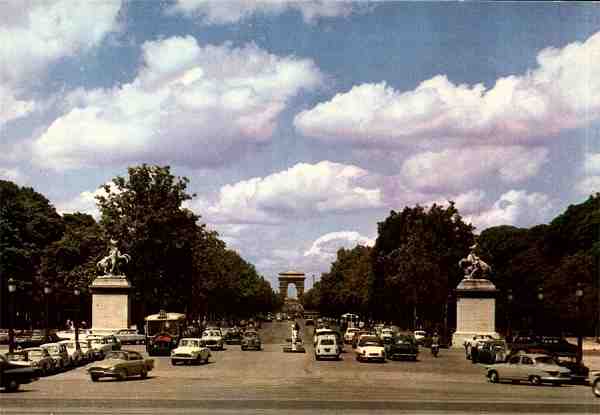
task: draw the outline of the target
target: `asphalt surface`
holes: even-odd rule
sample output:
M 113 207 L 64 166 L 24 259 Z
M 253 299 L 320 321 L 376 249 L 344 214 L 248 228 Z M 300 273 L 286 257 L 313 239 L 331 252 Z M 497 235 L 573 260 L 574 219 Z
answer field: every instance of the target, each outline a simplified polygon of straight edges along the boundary
M 600 413 L 600 399 L 594 397 L 589 386 L 533 386 L 522 384 L 492 384 L 486 381 L 484 368 L 465 360 L 462 350 L 441 350 L 440 357 L 433 358 L 427 349 L 422 349 L 417 362 L 360 363 L 355 360 L 351 347 L 346 344 L 342 361 L 314 361 L 311 327 L 303 329 L 307 348 L 306 353 L 283 353 L 282 346 L 290 335 L 290 323 L 265 324 L 260 332 L 264 347 L 262 351 L 241 351 L 239 346 L 229 345 L 225 351 L 213 351 L 209 364 L 196 366 L 179 365 L 173 368 L 168 357 L 155 357 L 155 368 L 145 380 L 132 378 L 124 382 L 108 379 L 92 383 L 83 366 L 24 386 L 19 393 L 0 393 L 0 414 L 75 413 L 95 414 L 182 413 L 275 413 L 279 414 L 334 413 L 537 413 Z M 600 366 L 600 357 L 591 356 L 585 361 L 591 367 Z M 125 346 L 134 350 L 143 350 L 143 346 Z

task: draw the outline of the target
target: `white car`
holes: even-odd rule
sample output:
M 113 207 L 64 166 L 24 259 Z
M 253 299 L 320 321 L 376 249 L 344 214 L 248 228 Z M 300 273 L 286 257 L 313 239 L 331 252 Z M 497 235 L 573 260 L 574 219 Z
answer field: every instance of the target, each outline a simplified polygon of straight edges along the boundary
M 344 342 L 347 344 L 351 344 L 355 333 L 359 331 L 359 329 L 354 327 L 348 327 L 344 335 Z
M 117 339 L 123 344 L 145 344 L 145 335 L 139 334 L 137 330 L 133 329 L 120 329 L 114 334 Z
M 427 335 L 426 331 L 422 330 L 415 330 L 413 334 L 416 342 L 419 344 L 423 343 L 427 336 Z
M 315 359 L 319 360 L 322 358 L 334 358 L 339 360 L 341 352 L 341 350 L 338 344 L 336 335 L 327 334 L 325 335 L 320 335 L 318 338 L 317 343 L 315 347 Z
M 112 342 L 110 342 L 108 336 L 89 335 L 86 339 L 90 341 L 93 355 L 95 359 L 104 359 L 105 356 L 113 350 Z
M 357 361 L 371 361 L 371 360 L 383 362 L 385 361 L 385 350 L 381 342 L 377 336 L 373 335 L 363 335 L 359 338 L 356 350 L 356 357 Z
M 211 349 L 218 350 L 224 350 L 224 340 L 220 330 L 212 329 L 208 329 L 203 332 L 201 339 L 201 343 L 205 346 Z
M 56 362 L 55 367 L 59 371 L 64 369 L 70 365 L 70 361 L 68 352 L 64 344 L 56 343 L 47 343 L 41 345 L 40 348 L 45 349 L 49 354 Z
M 200 338 L 184 338 L 179 341 L 178 347 L 171 351 L 171 362 L 173 366 L 180 362 L 188 363 L 189 362 L 198 364 L 201 363 L 208 363 L 211 354 L 209 348 L 202 346 L 202 342 Z
M 506 363 L 502 363 L 486 366 L 487 376 L 491 383 L 497 383 L 503 380 L 520 381 L 526 381 L 534 385 L 539 385 L 543 383 L 549 383 L 557 385 L 570 382 L 571 378 L 569 370 L 556 364 L 552 356 L 541 354 L 527 354 L 523 353 L 512 356 Z
M 335 335 L 335 331 L 332 330 L 328 328 L 319 328 L 315 330 L 313 337 L 313 345 L 316 347 L 319 336 L 328 335 Z
M 77 349 L 76 346 L 75 341 L 69 340 L 64 340 L 59 342 L 59 344 L 65 345 L 69 358 L 69 364 L 72 366 L 78 366 L 84 360 L 82 351 Z
M 384 340 L 386 338 L 393 338 L 394 336 L 394 331 L 390 328 L 383 328 L 381 331 L 380 336 L 379 336 L 381 340 Z

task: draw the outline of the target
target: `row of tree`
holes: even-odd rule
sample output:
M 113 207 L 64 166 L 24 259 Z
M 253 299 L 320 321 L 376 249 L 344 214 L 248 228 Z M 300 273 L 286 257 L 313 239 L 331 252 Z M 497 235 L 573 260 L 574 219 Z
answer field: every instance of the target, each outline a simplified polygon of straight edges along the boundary
M 169 167 L 143 165 L 129 168 L 128 177 L 117 177 L 108 185 L 104 186 L 105 194 L 97 198 L 101 216 L 98 223 L 92 216 L 80 213 L 59 215 L 46 198 L 32 189 L 0 180 L 0 280 L 3 284 L 2 295 L 6 296 L 6 281 L 11 277 L 24 283 L 18 291 L 21 323 L 44 323 L 44 287 L 52 287 L 51 310 L 52 324 L 57 324 L 73 314 L 78 307 L 78 300 L 72 295 L 75 287 L 82 291 L 84 318 L 90 319 L 88 286 L 98 274 L 96 263 L 107 253 L 108 241 L 115 239 L 121 252 L 128 253 L 133 259 L 122 268 L 133 286 L 134 319 L 139 325 L 145 315 L 164 309 L 186 313 L 191 318 L 200 318 L 205 315 L 243 316 L 272 310 L 279 305 L 279 298 L 265 279 L 257 273 L 256 269 L 236 252 L 227 248 L 216 232 L 208 230 L 199 216 L 184 207 L 184 202 L 194 197 L 186 191 L 188 179 L 172 176 Z M 3 315 L 7 316 L 6 301 L 3 297 Z M 6 316 L 0 323 L 6 324 Z
M 319 283 L 306 293 L 303 299 L 305 307 L 336 316 L 352 311 L 374 319 L 394 321 L 404 327 L 444 328 L 455 324 L 455 288 L 464 276 L 457 263 L 468 254 L 472 245 L 477 241 L 479 256 L 492 266 L 491 280 L 498 288 L 496 317 L 499 329 L 529 330 L 550 333 L 564 332 L 575 333 L 581 330 L 591 334 L 597 326 L 600 244 L 600 195 L 596 194 L 582 204 L 571 206 L 549 224 L 525 229 L 508 226 L 492 227 L 475 236 L 473 226 L 464 222 L 454 204 L 408 207 L 400 212 L 392 211 L 386 219 L 378 224 L 378 236 L 373 248 L 358 246 L 352 249 L 340 249 L 329 271 L 323 274 Z M 575 294 L 578 284 L 584 293 L 579 308 Z

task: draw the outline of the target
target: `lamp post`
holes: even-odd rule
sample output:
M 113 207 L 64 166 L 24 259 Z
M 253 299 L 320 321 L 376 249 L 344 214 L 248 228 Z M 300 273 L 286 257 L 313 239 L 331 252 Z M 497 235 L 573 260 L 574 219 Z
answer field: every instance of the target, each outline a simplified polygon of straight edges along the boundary
M 51 287 L 47 282 L 43 290 L 44 291 L 45 303 L 45 337 L 44 341 L 46 341 L 49 335 L 49 297 L 52 292 L 52 288 Z
M 13 296 L 16 291 L 17 287 L 16 281 L 12 277 L 8 281 L 9 303 L 9 333 L 8 331 L 9 339 L 9 353 L 13 353 L 14 349 L 14 301 Z
M 539 305 L 537 312 L 538 317 L 537 320 L 538 320 L 536 326 L 538 333 L 535 334 L 540 335 L 541 335 L 541 316 L 543 313 L 543 306 L 544 296 L 543 287 L 539 285 L 537 292 L 537 297 Z
M 76 350 L 80 350 L 79 337 L 79 330 L 80 308 L 80 293 L 81 295 L 80 289 L 76 287 L 77 288 L 74 288 L 73 292 L 76 298 L 77 306 L 74 325 L 75 325 L 75 342 Z
M 507 336 L 508 340 L 512 343 L 512 323 L 511 319 L 512 315 L 512 303 L 514 298 L 513 295 L 512 289 L 508 289 L 507 294 Z
M 577 329 L 577 345 L 576 362 L 580 365 L 582 361 L 583 349 L 583 340 L 581 322 L 581 306 L 583 298 L 583 290 L 581 282 L 577 282 L 575 294 L 576 298 L 576 307 Z

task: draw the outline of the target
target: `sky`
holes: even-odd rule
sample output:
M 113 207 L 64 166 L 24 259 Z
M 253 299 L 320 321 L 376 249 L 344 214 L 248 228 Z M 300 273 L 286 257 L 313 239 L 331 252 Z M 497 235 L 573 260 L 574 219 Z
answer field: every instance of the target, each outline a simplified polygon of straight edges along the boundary
M 331 266 L 338 248 L 374 244 L 378 222 L 407 206 L 455 203 L 462 217 L 479 231 L 495 225 L 531 226 L 544 223 L 600 189 L 600 5 L 596 3 L 355 2 L 327 1 L 281 2 L 176 0 L 144 1 L 0 0 L 0 178 L 33 188 L 47 197 L 60 213 L 85 212 L 99 217 L 94 198 L 113 177 L 126 175 L 128 166 L 147 163 L 171 166 L 173 174 L 190 178 L 189 192 L 197 195 L 187 205 L 277 288 L 277 274 L 291 269 L 306 272 L 308 286 Z

